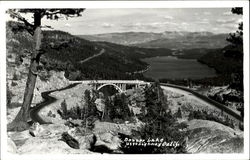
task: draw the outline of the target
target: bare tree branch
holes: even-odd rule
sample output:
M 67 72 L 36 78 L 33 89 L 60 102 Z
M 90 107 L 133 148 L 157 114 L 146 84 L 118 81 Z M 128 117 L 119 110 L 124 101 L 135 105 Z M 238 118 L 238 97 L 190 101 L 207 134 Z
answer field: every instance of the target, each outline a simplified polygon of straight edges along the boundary
M 43 25 L 45 26 L 41 26 L 41 28 L 45 28 L 54 29 L 54 28 L 48 25 Z
M 23 17 L 18 13 L 13 10 L 14 9 L 10 9 L 6 12 L 9 13 L 12 18 L 15 18 L 19 21 L 23 22 L 27 28 L 26 30 L 30 33 L 32 33 L 33 35 L 34 30 L 33 32 L 34 28 L 34 25 L 30 23 Z

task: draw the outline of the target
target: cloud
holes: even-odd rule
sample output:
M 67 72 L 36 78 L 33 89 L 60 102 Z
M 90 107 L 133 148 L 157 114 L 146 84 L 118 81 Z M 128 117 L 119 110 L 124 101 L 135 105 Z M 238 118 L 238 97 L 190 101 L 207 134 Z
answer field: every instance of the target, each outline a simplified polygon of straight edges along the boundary
M 188 26 L 189 24 L 185 22 L 182 22 L 181 25 L 183 25 Z
M 244 19 L 240 18 L 239 19 L 235 21 L 238 23 L 240 23 L 244 21 L 242 20 Z
M 234 18 L 230 19 L 219 19 L 215 21 L 219 24 L 227 24 L 236 23 L 240 20 L 237 20 Z
M 220 29 L 216 27 L 215 27 L 211 29 L 214 31 L 218 31 Z
M 130 24 L 126 24 L 120 25 L 124 28 L 129 29 L 155 29 L 164 27 L 173 26 L 178 26 L 179 24 L 172 22 L 167 21 L 163 22 L 161 22 L 155 21 L 157 22 L 153 22 L 143 23 L 139 22 Z
M 232 15 L 232 12 L 228 11 L 229 12 L 224 12 L 223 15 L 229 16 L 227 15 Z
M 202 20 L 196 22 L 196 23 L 201 24 L 209 24 L 209 20 L 205 18 L 204 19 L 200 19 Z
M 68 23 L 64 24 L 65 27 L 71 27 L 72 25 Z
M 203 12 L 204 15 L 211 15 L 211 12 Z
M 105 28 L 110 28 L 114 26 L 114 24 L 108 23 L 104 22 L 106 23 L 102 23 L 101 26 Z
M 225 24 L 221 24 L 221 26 L 226 28 L 233 29 L 237 28 L 238 26 L 238 24 L 234 24 L 226 23 Z
M 205 30 L 207 29 L 202 28 L 197 29 L 201 32 L 207 31 Z
M 164 16 L 164 19 L 172 20 L 175 19 L 171 16 L 168 15 Z

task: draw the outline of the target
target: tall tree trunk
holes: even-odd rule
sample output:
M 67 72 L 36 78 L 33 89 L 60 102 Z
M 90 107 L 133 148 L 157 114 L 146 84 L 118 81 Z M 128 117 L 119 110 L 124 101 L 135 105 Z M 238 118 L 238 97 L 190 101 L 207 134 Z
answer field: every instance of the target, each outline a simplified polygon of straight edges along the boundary
M 39 64 L 41 53 L 41 41 L 42 37 L 41 24 L 41 16 L 39 12 L 35 12 L 37 13 L 34 13 L 34 20 L 35 30 L 34 35 L 35 49 L 32 54 L 31 59 L 28 76 L 26 83 L 26 86 L 24 94 L 23 103 L 21 108 L 18 114 L 12 123 L 8 126 L 8 130 L 11 130 L 20 131 L 28 129 L 29 126 L 28 123 L 27 123 L 30 118 L 30 107 L 32 102 L 34 89 L 35 87 L 37 75 L 38 71 L 37 68 Z

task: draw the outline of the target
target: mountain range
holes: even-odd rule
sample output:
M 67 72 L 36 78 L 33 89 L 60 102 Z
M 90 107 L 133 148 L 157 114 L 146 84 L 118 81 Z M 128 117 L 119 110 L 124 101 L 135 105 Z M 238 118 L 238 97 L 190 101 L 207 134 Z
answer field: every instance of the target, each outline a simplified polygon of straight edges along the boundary
M 130 32 L 114 33 L 110 33 L 90 35 L 76 35 L 79 37 L 92 41 L 102 41 L 114 43 L 124 45 L 134 46 L 146 48 L 157 48 L 180 49 L 185 49 L 204 48 L 209 49 L 220 48 L 224 47 L 229 43 L 225 40 L 228 36 L 228 34 L 216 34 L 209 32 L 198 32 L 172 31 L 166 31 L 161 33 L 145 32 Z

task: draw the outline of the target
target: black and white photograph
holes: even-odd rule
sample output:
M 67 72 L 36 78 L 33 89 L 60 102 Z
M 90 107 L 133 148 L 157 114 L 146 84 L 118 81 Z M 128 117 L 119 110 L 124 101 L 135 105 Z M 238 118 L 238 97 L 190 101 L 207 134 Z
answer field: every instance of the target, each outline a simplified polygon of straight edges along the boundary
M 140 1 L 134 5 L 130 2 L 126 2 L 126 8 L 120 2 L 113 6 L 101 6 L 97 3 L 92 2 L 87 4 L 78 2 L 74 5 L 64 1 L 61 5 L 56 2 L 49 8 L 45 1 L 41 4 L 33 2 L 33 6 L 24 1 L 21 6 L 7 4 L 2 6 L 1 29 L 1 36 L 6 40 L 0 43 L 4 50 L 2 54 L 1 79 L 1 151 L 5 159 L 25 156 L 31 159 L 42 158 L 41 155 L 78 156 L 82 159 L 87 155 L 110 155 L 116 155 L 118 160 L 120 154 L 140 156 L 156 155 L 162 158 L 170 156 L 174 158 L 179 156 L 186 157 L 201 155 L 200 159 L 215 155 L 230 158 L 245 158 L 249 148 L 249 76 L 249 43 L 249 21 L 249 3 L 243 0 L 238 3 L 227 3 L 223 1 L 218 1 L 205 4 L 198 1 L 193 2 L 187 6 L 181 3 L 147 3 Z

